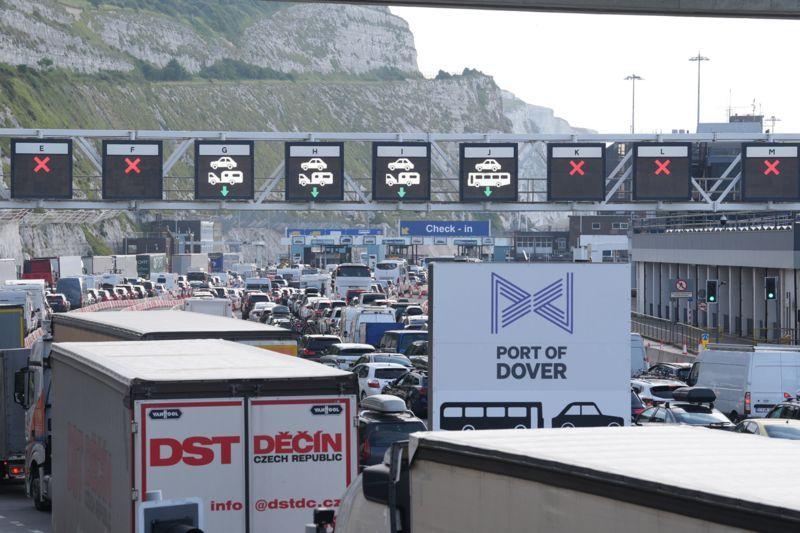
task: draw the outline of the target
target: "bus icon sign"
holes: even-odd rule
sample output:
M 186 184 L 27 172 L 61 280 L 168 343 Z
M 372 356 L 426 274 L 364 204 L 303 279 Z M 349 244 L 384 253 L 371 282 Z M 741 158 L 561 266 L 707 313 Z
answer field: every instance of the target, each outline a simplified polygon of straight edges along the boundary
M 466 143 L 460 145 L 460 201 L 517 201 L 518 167 L 518 152 L 516 143 L 493 144 L 489 143 Z

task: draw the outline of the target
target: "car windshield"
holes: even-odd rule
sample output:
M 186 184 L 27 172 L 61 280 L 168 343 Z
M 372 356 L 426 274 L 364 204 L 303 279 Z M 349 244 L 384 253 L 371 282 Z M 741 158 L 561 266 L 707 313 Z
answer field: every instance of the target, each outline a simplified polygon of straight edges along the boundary
M 401 376 L 407 374 L 408 370 L 404 368 L 379 368 L 375 370 L 375 378 L 384 380 L 389 379 L 395 379 Z
M 349 265 L 347 266 L 341 266 L 337 268 L 336 275 L 338 277 L 370 277 L 369 269 L 367 266 L 355 265 Z
M 374 425 L 368 439 L 372 446 L 381 447 L 387 447 L 400 440 L 406 440 L 409 434 L 419 431 L 425 431 L 425 427 L 423 423 L 418 421 L 413 422 L 395 423 L 382 423 Z
M 411 345 L 415 341 L 422 340 L 426 340 L 428 337 L 428 331 L 420 331 L 422 332 L 406 333 L 402 334 L 398 341 L 398 350 L 402 350 L 406 348 Z
M 397 268 L 397 265 L 393 263 L 378 263 L 375 267 L 379 270 L 392 270 Z
M 764 426 L 769 437 L 794 440 L 800 440 L 800 427 L 781 424 L 772 424 Z
M 351 348 L 347 349 L 342 349 L 339 353 L 340 355 L 349 356 L 361 355 L 366 353 L 370 353 L 375 350 L 367 348 Z
M 691 371 L 691 367 L 686 367 L 684 368 L 679 368 L 676 372 L 677 377 L 682 381 L 686 382 L 688 379 Z
M 730 424 L 729 419 L 719 412 L 703 406 L 695 405 L 688 405 L 678 408 L 673 408 L 672 413 L 675 417 L 677 422 L 690 425 L 711 425 Z
M 250 296 L 250 301 L 255 303 L 256 302 L 263 302 L 268 301 L 268 296 L 263 294 L 254 294 Z
M 306 343 L 306 347 L 317 350 L 330 347 L 331 345 L 342 341 L 337 338 L 331 338 L 329 339 L 311 339 Z
M 650 388 L 651 394 L 655 397 L 665 399 L 672 399 L 674 390 L 681 387 L 677 385 L 666 385 L 664 386 L 654 386 Z

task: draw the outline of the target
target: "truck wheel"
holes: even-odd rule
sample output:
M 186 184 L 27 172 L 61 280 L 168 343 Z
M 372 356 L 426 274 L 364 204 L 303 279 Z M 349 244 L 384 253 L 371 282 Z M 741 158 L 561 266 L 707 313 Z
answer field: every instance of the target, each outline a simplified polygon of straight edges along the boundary
M 574 424 L 568 422 L 561 425 L 562 428 L 573 428 L 575 427 Z
M 42 500 L 41 487 L 41 483 L 39 478 L 38 473 L 34 473 L 31 482 L 31 493 L 35 508 L 40 511 L 49 511 L 51 506 L 50 507 L 50 502 Z

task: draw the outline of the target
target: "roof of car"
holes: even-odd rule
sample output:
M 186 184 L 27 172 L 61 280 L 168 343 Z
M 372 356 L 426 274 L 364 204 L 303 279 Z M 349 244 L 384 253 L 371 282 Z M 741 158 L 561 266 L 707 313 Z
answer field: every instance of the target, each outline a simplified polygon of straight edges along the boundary
M 370 362 L 366 363 L 363 363 L 358 366 L 366 366 L 370 368 L 394 368 L 406 370 L 406 367 L 397 363 L 375 362 Z
M 384 332 L 384 334 L 389 333 L 397 334 L 422 333 L 426 333 L 427 335 L 427 330 L 413 330 L 399 329 L 397 330 L 388 330 Z
M 332 345 L 340 349 L 369 349 L 374 350 L 374 346 L 369 344 L 351 343 L 337 343 Z
M 305 336 L 308 337 L 306 338 L 317 340 L 334 340 L 332 339 L 340 340 L 340 337 L 335 335 L 317 334 L 310 334 Z
M 748 419 L 742 422 L 753 422 L 761 426 L 774 425 L 788 425 L 800 427 L 800 420 L 795 419 L 781 418 L 764 418 L 762 419 Z
M 711 431 L 706 428 L 677 425 L 645 427 L 542 429 L 535 430 L 447 431 L 415 433 L 410 436 L 411 462 L 429 457 L 449 457 L 451 461 L 468 460 L 471 469 L 488 472 L 499 462 L 519 476 L 531 479 L 548 474 L 570 479 L 569 483 L 595 484 L 602 481 L 597 490 L 606 490 L 613 486 L 616 490 L 651 498 L 652 505 L 675 504 L 679 500 L 701 502 L 705 512 L 711 505 L 730 518 L 731 513 L 760 513 L 758 520 L 779 515 L 786 521 L 800 522 L 800 500 L 797 496 L 796 481 L 800 475 L 800 462 L 786 459 L 797 455 L 797 442 L 778 439 L 758 438 L 725 431 Z M 653 468 L 653 457 L 673 456 L 677 445 L 681 448 L 680 468 Z M 745 467 L 735 469 L 735 475 L 731 475 L 731 465 L 743 459 Z

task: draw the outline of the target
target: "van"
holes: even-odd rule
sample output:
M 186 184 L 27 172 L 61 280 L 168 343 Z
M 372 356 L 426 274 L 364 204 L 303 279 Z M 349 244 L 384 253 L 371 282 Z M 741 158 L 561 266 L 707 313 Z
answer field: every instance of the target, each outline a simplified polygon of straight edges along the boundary
M 64 294 L 69 301 L 71 309 L 77 309 L 83 306 L 85 290 L 83 277 L 73 276 L 71 277 L 63 277 L 58 280 L 56 292 Z
M 428 340 L 428 332 L 423 330 L 394 330 L 390 331 L 386 331 L 380 341 L 378 351 L 388 353 L 398 353 L 405 354 L 406 350 L 411 346 L 413 342 L 423 340 Z
M 33 308 L 34 311 L 38 311 L 42 317 L 49 316 L 49 308 L 45 296 L 45 290 L 46 282 L 43 280 L 27 279 L 29 280 L 7 280 L 4 287 L 10 290 L 22 290 L 26 292 L 30 295 Z
M 631 353 L 631 377 L 642 373 L 646 371 L 648 367 L 646 359 L 646 352 L 643 340 L 640 334 L 636 333 L 630 333 Z
M 800 347 L 769 345 L 746 346 L 736 345 L 712 345 L 711 349 L 702 351 L 692 367 L 688 381 L 689 386 L 707 387 L 714 390 L 717 397 L 715 407 L 727 415 L 734 421 L 749 417 L 762 417 L 773 407 L 781 402 L 786 398 L 793 397 L 800 391 Z

